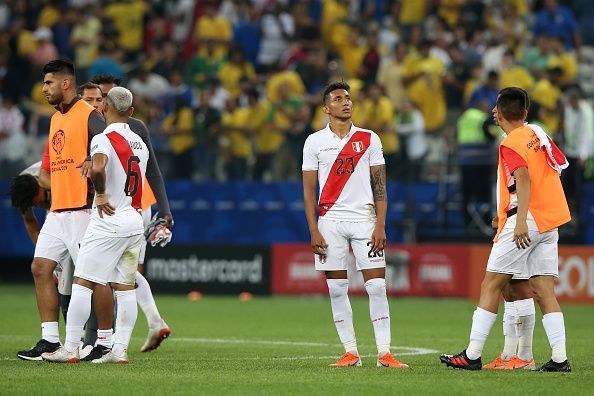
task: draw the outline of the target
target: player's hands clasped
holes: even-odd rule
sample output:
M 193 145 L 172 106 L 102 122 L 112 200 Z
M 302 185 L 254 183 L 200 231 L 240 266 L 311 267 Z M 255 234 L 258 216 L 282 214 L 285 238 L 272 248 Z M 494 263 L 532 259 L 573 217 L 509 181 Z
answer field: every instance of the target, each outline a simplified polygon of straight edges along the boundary
M 92 176 L 91 175 L 92 165 L 92 161 L 87 159 L 78 165 L 76 167 L 80 169 L 80 173 L 83 178 Z
M 515 227 L 513 240 L 516 245 L 519 249 L 526 249 L 530 244 L 531 240 L 529 234 L 528 227 L 526 221 L 517 221 L 516 227 Z
M 319 255 L 321 259 L 326 257 L 327 252 L 326 250 L 328 246 L 325 240 L 319 230 L 316 230 L 311 233 L 311 245 L 313 253 Z
M 96 193 L 95 196 L 95 205 L 99 214 L 100 218 L 103 218 L 103 214 L 110 216 L 114 214 L 115 214 L 115 210 L 113 206 L 109 203 L 107 196 L 107 194 L 102 194 Z
M 373 232 L 371 236 L 371 249 L 373 253 L 377 253 L 383 251 L 386 245 L 387 238 L 386 235 L 385 228 L 381 226 L 376 225 Z

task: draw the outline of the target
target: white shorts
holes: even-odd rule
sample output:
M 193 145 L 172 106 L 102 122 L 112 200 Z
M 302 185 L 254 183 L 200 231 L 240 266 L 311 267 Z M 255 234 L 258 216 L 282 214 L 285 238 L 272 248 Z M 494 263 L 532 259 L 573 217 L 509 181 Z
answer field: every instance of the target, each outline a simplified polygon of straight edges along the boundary
M 44 258 L 54 261 L 60 265 L 71 259 L 76 264 L 80 243 L 84 236 L 85 232 L 90 220 L 90 210 L 76 210 L 78 211 L 56 212 L 49 212 L 41 229 L 35 249 L 34 257 Z
M 54 272 L 58 280 L 58 292 L 62 295 L 71 295 L 71 292 L 73 280 L 74 265 L 71 258 L 69 256 L 65 261 L 59 263 Z
M 145 238 L 143 238 L 141 244 L 141 249 L 139 255 L 138 264 L 142 265 L 144 262 L 146 251 L 147 246 L 147 242 Z M 150 223 L 151 219 L 152 212 L 150 207 L 145 210 L 142 213 L 143 225 L 145 230 L 149 223 Z
M 498 239 L 493 245 L 487 266 L 487 271 L 491 272 L 515 275 L 514 279 L 527 279 L 533 276 L 543 275 L 558 276 L 558 232 L 556 229 L 542 233 L 535 231 L 529 231 L 531 242 L 528 248 L 519 250 L 513 240 L 514 228 L 503 229 Z
M 371 250 L 371 236 L 375 227 L 375 222 L 353 222 L 328 220 L 321 218 L 318 222 L 318 227 L 328 246 L 326 260 L 321 260 L 319 256 L 315 254 L 315 269 L 319 271 L 330 271 L 347 270 L 349 258 L 349 244 L 352 249 L 356 262 L 357 271 L 374 268 L 385 268 L 386 264 L 384 254 L 384 252 L 373 253 Z
M 96 283 L 104 285 L 108 283 L 115 283 L 129 285 L 135 285 L 135 274 L 137 270 L 138 260 L 142 239 L 145 237 L 141 234 L 131 236 L 121 237 L 106 236 L 95 232 L 89 228 L 82 242 L 77 263 L 75 269 L 74 276 Z

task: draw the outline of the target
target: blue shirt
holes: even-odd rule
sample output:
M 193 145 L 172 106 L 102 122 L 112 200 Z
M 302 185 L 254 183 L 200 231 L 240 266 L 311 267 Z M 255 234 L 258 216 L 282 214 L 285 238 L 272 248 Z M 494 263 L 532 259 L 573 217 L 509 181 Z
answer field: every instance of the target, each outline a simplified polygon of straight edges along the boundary
M 480 107 L 479 104 L 484 101 L 489 102 L 489 109 L 495 107 L 499 90 L 497 88 L 491 89 L 485 86 L 486 85 L 482 85 L 476 89 L 472 94 L 467 107 Z
M 579 28 L 574 16 L 569 8 L 562 6 L 558 6 L 552 14 L 549 10 L 545 9 L 538 12 L 533 29 L 535 36 L 541 36 L 545 35 L 554 36 L 559 36 L 563 37 L 565 43 L 565 47 L 569 49 L 573 47 L 573 35 Z

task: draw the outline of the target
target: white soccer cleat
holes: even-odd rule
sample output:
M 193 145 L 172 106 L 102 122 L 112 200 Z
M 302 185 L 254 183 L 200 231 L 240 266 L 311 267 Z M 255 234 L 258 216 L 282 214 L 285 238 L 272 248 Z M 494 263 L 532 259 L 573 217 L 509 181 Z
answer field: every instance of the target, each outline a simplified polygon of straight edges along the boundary
M 103 357 L 91 361 L 91 363 L 95 363 L 100 364 L 104 363 L 127 364 L 130 362 L 128 360 L 127 349 L 124 349 L 122 353 L 119 355 L 115 354 L 113 349 L 106 354 L 102 356 Z
M 87 345 L 87 346 L 79 348 L 79 356 L 81 360 L 82 360 L 90 354 L 94 347 L 92 346 L 94 345 Z
M 79 353 L 78 349 L 74 352 L 67 351 L 65 347 L 62 346 L 54 352 L 46 352 L 41 355 L 42 359 L 46 361 L 58 363 L 79 363 L 80 361 Z
M 171 332 L 166 323 L 162 320 L 162 326 L 158 328 L 150 328 L 148 333 L 147 338 L 144 344 L 141 348 L 141 352 L 148 352 L 156 349 L 160 346 L 161 342 L 170 336 Z

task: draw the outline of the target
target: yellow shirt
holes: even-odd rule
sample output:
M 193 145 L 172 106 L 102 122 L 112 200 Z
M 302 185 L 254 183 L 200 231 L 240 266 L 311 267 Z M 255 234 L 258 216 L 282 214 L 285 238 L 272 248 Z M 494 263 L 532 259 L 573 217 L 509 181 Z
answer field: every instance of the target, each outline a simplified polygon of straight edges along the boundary
M 423 21 L 426 11 L 426 1 L 420 0 L 400 0 L 401 6 L 399 17 L 399 21 L 401 25 L 419 24 Z
M 101 31 L 101 23 L 96 17 L 91 17 L 83 24 L 77 24 L 72 30 L 70 38 L 71 43 L 72 43 L 78 40 L 85 41 L 85 44 L 80 44 L 74 47 L 76 66 L 78 67 L 87 68 L 95 61 L 98 55 L 98 42 L 97 38 Z
M 362 102 L 360 113 L 357 118 L 353 117 L 353 121 L 356 125 L 360 125 L 364 128 L 371 129 L 379 135 L 385 153 L 394 153 L 398 151 L 398 141 L 396 133 L 393 126 L 394 122 L 394 113 L 392 104 L 389 98 L 384 96 L 379 98 L 377 102 L 367 99 Z
M 262 154 L 270 154 L 277 151 L 284 141 L 284 133 L 290 126 L 291 120 L 282 113 L 282 112 L 274 110 L 271 104 L 267 103 L 262 103 L 255 118 L 260 119 L 260 115 L 264 115 L 261 126 L 256 130 L 255 139 L 255 148 L 257 153 Z M 294 105 L 287 103 L 284 107 L 289 113 L 296 109 Z
M 560 89 L 551 84 L 548 80 L 543 78 L 537 82 L 532 92 L 531 96 L 534 101 L 543 107 L 544 113 L 540 119 L 546 127 L 546 129 L 554 133 L 558 130 L 559 121 L 558 110 L 557 108 L 559 99 L 562 93 Z
M 251 138 L 246 132 L 239 130 L 233 130 L 233 127 L 258 127 L 259 123 L 262 123 L 263 117 L 259 119 L 257 110 L 248 107 L 236 108 L 232 113 L 227 112 L 222 115 L 221 125 L 232 128 L 227 131 L 227 135 L 230 141 L 230 145 L 231 153 L 234 157 L 245 158 L 251 157 L 253 152 L 252 147 Z
M 399 108 L 402 102 L 406 97 L 406 93 L 402 82 L 402 78 L 404 70 L 404 66 L 403 63 L 397 63 L 395 59 L 391 58 L 382 62 L 378 71 L 377 82 L 383 86 L 386 92 L 386 94 L 390 99 L 396 108 Z
M 529 91 L 533 88 L 534 84 L 534 79 L 523 66 L 514 66 L 508 69 L 504 69 L 500 71 L 500 87 L 519 87 Z
M 118 44 L 126 51 L 138 51 L 142 49 L 143 45 L 144 15 L 146 8 L 144 1 L 134 1 L 122 3 L 115 2 L 106 7 L 106 14 L 113 20 L 119 34 Z
M 61 16 L 59 10 L 55 6 L 51 5 L 46 5 L 41 11 L 38 18 L 38 27 L 46 27 L 51 28 L 57 23 Z
M 268 81 L 266 85 L 266 96 L 269 101 L 274 102 L 278 102 L 280 99 L 278 92 L 279 87 L 284 84 L 286 84 L 291 96 L 302 96 L 305 92 L 305 87 L 298 73 L 287 70 L 289 71 L 284 71 L 274 74 Z
M 225 43 L 229 42 L 232 37 L 232 28 L 228 20 L 221 16 L 216 16 L 213 18 L 203 15 L 196 21 L 196 39 L 201 40 L 211 39 L 219 42 L 216 46 L 215 55 L 220 59 L 226 56 L 228 48 Z
M 563 74 L 561 78 L 561 84 L 567 84 L 571 83 L 574 79 L 577 73 L 577 62 L 575 58 L 572 54 L 568 53 L 563 53 L 559 55 L 555 55 L 549 60 L 548 64 L 548 68 L 559 67 L 563 70 Z
M 241 93 L 239 85 L 240 80 L 244 77 L 247 77 L 250 81 L 255 75 L 255 71 L 253 66 L 249 62 L 245 62 L 242 66 L 230 62 L 226 62 L 220 67 L 218 75 L 222 85 L 233 97 L 238 97 Z
M 359 73 L 360 68 L 364 57 L 368 50 L 368 47 L 365 45 L 361 45 L 357 43 L 351 43 L 349 40 L 338 47 L 338 51 L 342 62 L 344 67 L 345 72 L 347 76 L 353 78 L 357 78 Z
M 466 83 L 464 88 L 464 92 L 463 95 L 464 105 L 467 105 L 472 95 L 472 94 L 475 90 L 480 85 L 481 81 L 478 79 L 469 79 Z
M 465 0 L 440 0 L 438 8 L 438 14 L 444 19 L 448 26 L 453 27 L 457 24 L 459 17 L 460 8 L 463 4 Z
M 55 108 L 48 102 L 45 96 L 42 91 L 43 85 L 43 81 L 39 81 L 34 84 L 31 93 L 31 98 L 32 102 L 48 110 L 48 111 L 55 112 Z
M 32 32 L 27 30 L 23 30 L 18 34 L 17 43 L 17 50 L 19 55 L 24 57 L 28 57 L 30 55 L 35 51 L 36 47 L 36 42 Z
M 165 132 L 172 133 L 169 136 L 169 140 L 171 151 L 175 154 L 180 154 L 192 148 L 196 143 L 193 131 L 194 120 L 193 115 L 193 110 L 189 107 L 184 107 L 178 110 L 177 115 L 174 113 L 169 114 L 163 121 L 162 127 Z M 184 131 L 184 133 L 179 133 L 179 131 Z
M 348 39 L 349 28 L 347 23 L 349 10 L 347 5 L 340 3 L 335 0 L 323 0 L 323 6 L 321 22 L 321 26 L 322 36 L 326 44 L 327 48 L 332 48 Z
M 421 58 L 418 56 L 414 55 L 405 60 L 404 76 L 412 76 L 421 72 L 429 74 L 431 76 L 422 75 L 412 82 L 408 87 L 407 92 L 409 97 L 419 108 L 423 114 L 425 120 L 426 130 L 431 131 L 441 127 L 445 121 L 446 105 L 441 76 L 445 69 L 443 64 L 438 58 Z

